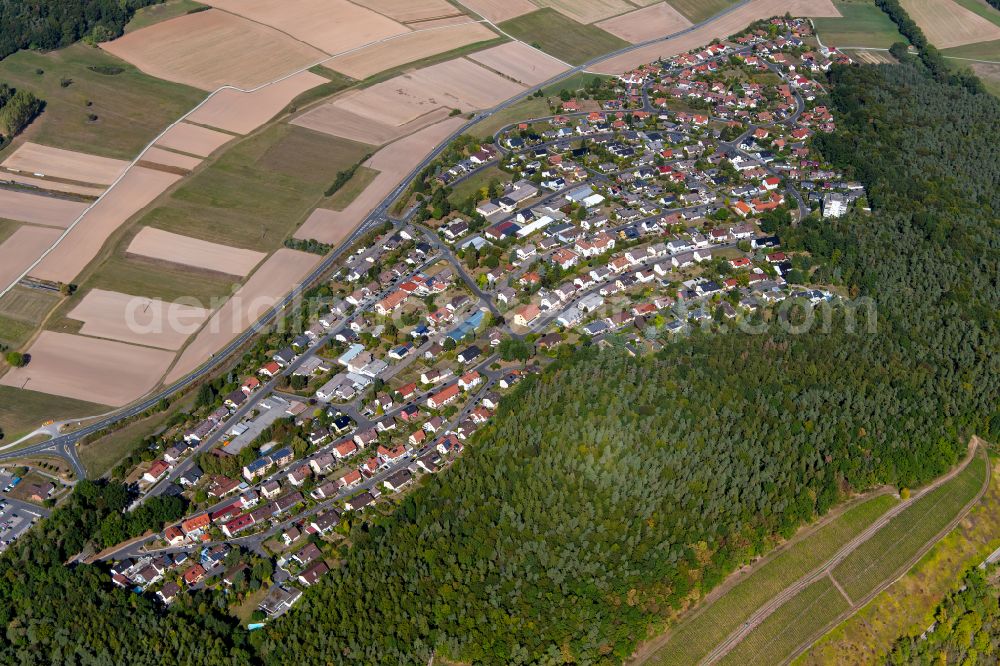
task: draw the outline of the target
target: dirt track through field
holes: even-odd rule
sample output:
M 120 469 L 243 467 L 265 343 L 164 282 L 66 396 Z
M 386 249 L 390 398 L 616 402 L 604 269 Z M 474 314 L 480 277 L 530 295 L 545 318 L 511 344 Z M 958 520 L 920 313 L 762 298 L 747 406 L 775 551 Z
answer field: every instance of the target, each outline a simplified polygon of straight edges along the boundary
M 169 129 L 154 145 L 200 156 L 205 158 L 221 146 L 235 138 L 231 135 L 188 123 L 182 122 Z

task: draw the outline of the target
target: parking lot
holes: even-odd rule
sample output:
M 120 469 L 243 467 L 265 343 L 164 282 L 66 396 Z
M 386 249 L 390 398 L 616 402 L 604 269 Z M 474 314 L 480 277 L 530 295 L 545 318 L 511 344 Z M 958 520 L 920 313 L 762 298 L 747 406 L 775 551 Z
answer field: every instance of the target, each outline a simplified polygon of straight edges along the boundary
M 5 472 L 0 472 L 0 552 L 4 551 L 18 538 L 40 518 L 48 514 L 46 510 L 19 500 L 11 498 L 2 490 L 10 487 L 14 476 Z

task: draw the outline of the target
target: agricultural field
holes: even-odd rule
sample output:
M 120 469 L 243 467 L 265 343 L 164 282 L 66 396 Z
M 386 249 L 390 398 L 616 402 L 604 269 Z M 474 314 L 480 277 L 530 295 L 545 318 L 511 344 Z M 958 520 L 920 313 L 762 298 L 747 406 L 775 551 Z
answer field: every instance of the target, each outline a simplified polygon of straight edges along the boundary
M 943 50 L 942 54 L 948 57 L 987 61 L 1000 62 L 1000 40 L 975 43 Z
M 76 304 L 66 317 L 82 323 L 79 334 L 174 351 L 178 350 L 212 313 L 208 310 L 197 306 L 141 297 L 125 293 L 96 289 L 92 289 L 81 298 L 75 299 Z
M 814 22 L 818 36 L 824 45 L 840 47 L 857 47 L 888 48 L 895 42 L 908 42 L 898 31 L 896 26 L 889 17 L 875 5 L 867 2 L 833 0 L 834 4 L 842 16 L 838 18 L 815 18 Z
M 933 622 L 934 609 L 954 586 L 964 569 L 981 561 L 1000 544 L 1000 470 L 994 457 L 991 461 L 991 483 L 987 493 L 958 526 L 939 542 L 904 576 L 890 586 L 856 614 L 834 629 L 798 659 L 797 663 L 809 666 L 838 663 L 871 663 L 887 650 L 898 636 L 923 629 Z
M 502 23 L 499 27 L 516 38 L 534 46 L 567 63 L 578 65 L 588 61 L 600 55 L 628 47 L 628 42 L 596 27 L 579 23 L 550 8 L 544 8 Z
M 179 16 L 200 11 L 209 6 L 190 0 L 167 0 L 163 3 L 139 8 L 125 27 L 126 34 Z
M 248 275 L 265 257 L 264 253 L 209 242 L 160 230 L 152 227 L 142 227 L 127 246 L 126 253 L 150 260 L 185 266 L 206 271 L 241 277 Z
M 543 8 L 552 8 L 569 18 L 580 23 L 588 24 L 633 10 L 635 6 L 625 0 L 534 0 L 535 4 Z
M 140 218 L 139 224 L 212 242 L 266 252 L 280 246 L 319 201 L 337 172 L 351 166 L 372 150 L 370 146 L 287 125 L 275 125 L 231 148 L 216 161 L 187 180 L 164 201 Z
M 925 34 L 929 42 L 941 50 L 973 43 L 1000 39 L 1000 26 L 981 15 L 962 6 L 953 0 L 901 0 L 902 6 Z
M 976 455 L 966 468 L 953 478 L 919 499 L 895 517 L 874 536 L 856 549 L 831 572 L 852 600 L 860 600 L 880 583 L 890 578 L 911 558 L 943 529 L 981 489 L 987 470 L 986 463 L 981 455 Z
M 336 211 L 342 211 L 349 205 L 372 183 L 379 173 L 378 171 L 364 166 L 359 166 L 350 180 L 329 198 L 320 205 Z
M 86 287 L 117 291 L 126 291 L 148 297 L 172 301 L 183 298 L 194 299 L 208 307 L 212 303 L 223 299 L 230 294 L 237 283 L 234 278 L 215 273 L 201 272 L 188 267 L 137 258 L 125 258 L 123 247 L 102 263 L 94 274 L 85 280 Z
M 658 666 L 689 664 L 697 663 L 728 635 L 750 617 L 754 611 L 775 595 L 829 559 L 841 547 L 897 503 L 896 498 L 890 495 L 880 495 L 852 506 L 835 519 L 792 543 L 715 600 L 679 624 L 672 632 L 668 640 L 645 663 Z
M 537 7 L 528 0 L 462 0 L 462 4 L 491 22 L 498 23 L 535 11 Z
M 356 4 L 363 6 L 398 21 L 406 23 L 413 22 L 420 22 L 454 16 L 461 15 L 460 9 L 444 0 L 357 0 Z
M 549 80 L 567 69 L 566 65 L 555 59 L 545 55 L 521 42 L 510 42 L 469 55 L 469 59 L 500 73 L 526 86 L 534 86 Z
M 672 6 L 693 23 L 699 23 L 708 19 L 736 4 L 737 0 L 668 0 L 669 4 Z
M 638 43 L 672 34 L 690 26 L 691 22 L 675 9 L 665 2 L 662 2 L 599 22 L 597 26 L 631 43 Z
M 787 602 L 755 628 L 724 657 L 717 663 L 736 666 L 757 665 L 765 666 L 783 661 L 806 639 L 849 608 L 848 602 L 840 593 L 828 577 L 824 577 L 808 586 Z
M 45 53 L 31 50 L 20 51 L 0 61 L 0 80 L 16 87 L 23 87 L 46 101 L 45 111 L 23 134 L 26 139 L 33 142 L 96 155 L 131 160 L 161 131 L 203 99 L 204 93 L 194 88 L 154 78 L 143 73 L 133 66 L 109 54 L 81 43 L 62 49 Z M 0 153 L 0 159 L 5 159 L 20 143 L 16 141 Z
M 0 445 L 6 445 L 37 428 L 44 422 L 55 418 L 64 419 L 80 418 L 102 414 L 109 411 L 106 406 L 7 386 L 0 386 L 0 429 L 6 434 Z
M 172 405 L 167 411 L 156 413 L 146 418 L 137 420 L 94 441 L 79 445 L 78 450 L 80 458 L 86 470 L 88 478 L 95 479 L 105 476 L 124 458 L 134 452 L 143 438 L 152 434 L 158 434 L 172 417 L 189 406 L 191 399 L 181 399 L 176 405 Z
M 62 233 L 59 229 L 24 225 L 19 228 L 0 244 L 0 288 L 5 288 L 19 279 L 21 275 Z
M 1000 26 L 1000 10 L 996 9 L 988 4 L 985 0 L 954 0 L 962 7 L 986 19 L 995 25 Z
M 27 172 L 44 174 L 44 176 L 92 184 L 108 185 L 120 176 L 129 165 L 129 161 L 103 157 L 41 145 L 30 142 L 24 142 L 0 164 L 3 168 Z

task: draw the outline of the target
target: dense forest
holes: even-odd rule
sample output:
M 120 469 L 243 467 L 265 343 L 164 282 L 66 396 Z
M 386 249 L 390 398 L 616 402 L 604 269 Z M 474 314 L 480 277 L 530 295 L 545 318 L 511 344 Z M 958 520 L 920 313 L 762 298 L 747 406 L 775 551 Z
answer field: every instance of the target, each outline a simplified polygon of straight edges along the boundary
M 127 22 L 137 8 L 158 3 L 163 0 L 0 0 L 0 60 L 19 50 L 29 48 L 47 50 L 67 46 L 87 36 L 99 42 L 109 40 L 121 35 Z
M 936 664 L 995 665 L 1000 644 L 1000 590 L 997 586 L 995 565 L 989 572 L 977 568 L 969 571 L 963 579 L 961 588 L 949 594 L 935 610 L 933 630 L 899 638 L 882 662 L 894 666 L 930 666 Z
M 941 473 L 962 456 L 969 435 L 1000 436 L 998 355 L 1000 165 L 996 160 L 1000 101 L 934 77 L 916 60 L 895 66 L 838 68 L 830 75 L 840 131 L 817 142 L 824 155 L 867 185 L 873 212 L 777 229 L 787 248 L 811 252 L 817 278 L 855 297 L 873 299 L 876 315 L 862 308 L 852 328 L 843 312 L 830 325 L 795 334 L 775 326 L 763 333 L 695 334 L 646 359 L 588 347 L 560 359 L 540 375 L 524 380 L 449 471 L 430 477 L 391 514 L 354 527 L 344 565 L 324 577 L 287 616 L 248 636 L 230 626 L 196 594 L 158 619 L 148 599 L 112 590 L 94 566 L 62 567 L 120 506 L 105 507 L 100 494 L 82 483 L 73 502 L 0 559 L 0 614 L 8 642 L 0 642 L 0 663 L 58 663 L 72 659 L 105 663 L 163 662 L 302 664 L 426 664 L 432 653 L 470 663 L 620 664 L 648 632 L 718 583 L 728 572 L 851 492 L 885 482 L 910 487 Z

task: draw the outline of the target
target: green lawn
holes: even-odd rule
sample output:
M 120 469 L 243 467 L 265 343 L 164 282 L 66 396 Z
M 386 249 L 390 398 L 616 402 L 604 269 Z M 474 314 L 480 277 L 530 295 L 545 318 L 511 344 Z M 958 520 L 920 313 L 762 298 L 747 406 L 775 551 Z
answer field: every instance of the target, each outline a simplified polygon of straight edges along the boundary
M 285 124 L 277 124 L 235 145 L 214 163 L 190 177 L 164 202 L 139 219 L 139 226 L 150 225 L 169 231 L 220 243 L 264 251 L 276 249 L 296 229 L 319 202 L 338 171 L 348 168 L 373 150 L 371 146 Z
M 779 608 L 739 643 L 718 663 L 744 666 L 758 664 L 763 666 L 782 662 L 804 641 L 849 608 L 848 602 L 837 590 L 829 578 L 824 577 L 808 586 Z
M 0 444 L 8 444 L 40 426 L 47 420 L 90 416 L 102 414 L 111 411 L 110 407 L 12 387 L 0 386 L 0 428 L 6 435 Z
M 323 205 L 334 210 L 341 211 L 345 209 L 348 205 L 356 199 L 358 195 L 366 189 L 380 172 L 377 170 L 363 166 L 359 166 L 350 180 L 329 198 Z
M 596 27 L 579 23 L 568 18 L 551 8 L 545 8 L 521 16 L 499 24 L 500 28 L 511 35 L 544 51 L 566 62 L 576 65 L 587 61 L 597 56 L 623 48 L 629 45 L 626 41 Z
M 985 480 L 986 464 L 981 455 L 977 455 L 961 473 L 918 500 L 895 517 L 874 536 L 856 549 L 834 569 L 833 574 L 853 600 L 861 599 L 881 582 L 891 577 L 929 541 L 937 535 L 977 493 Z
M 502 182 L 509 182 L 511 179 L 511 174 L 500 169 L 496 166 L 490 166 L 471 177 L 463 181 L 454 187 L 449 199 L 454 204 L 458 204 L 472 195 L 482 188 L 488 186 L 492 180 L 496 180 Z
M 0 301 L 0 342 L 14 348 L 20 347 L 29 339 L 34 331 L 56 305 L 60 302 L 62 297 L 52 292 L 25 288 L 18 286 L 6 294 Z
M 890 18 L 874 4 L 863 2 L 847 2 L 840 0 L 834 0 L 834 4 L 843 16 L 839 18 L 817 18 L 813 19 L 819 39 L 827 46 L 886 48 L 897 42 L 907 42 Z
M 0 61 L 0 81 L 29 90 L 46 102 L 46 109 L 25 133 L 27 139 L 48 145 L 118 158 L 131 159 L 162 130 L 204 98 L 203 91 L 148 76 L 129 64 L 92 47 L 80 43 L 47 54 L 24 49 Z M 118 74 L 97 73 L 87 67 L 114 67 L 122 69 Z M 98 116 L 96 121 L 88 120 L 89 113 Z M 72 81 L 66 88 L 61 85 L 64 79 Z M 0 152 L 1 158 L 13 149 Z
M 168 0 L 160 4 L 139 8 L 125 27 L 125 32 L 129 33 L 169 19 L 184 15 L 208 6 L 189 0 Z
M 669 4 L 676 9 L 693 23 L 700 23 L 737 3 L 737 0 L 667 0 Z
M 826 561 L 843 545 L 873 522 L 898 501 L 890 495 L 881 495 L 854 506 L 824 526 L 779 554 L 748 576 L 702 611 L 681 623 L 660 650 L 649 659 L 648 663 L 654 665 L 680 665 L 697 663 L 728 635 L 750 617 L 754 611 L 787 587 Z
M 16 349 L 20 347 L 28 340 L 35 329 L 35 326 L 22 320 L 0 315 L 0 345 L 5 345 L 12 349 Z

